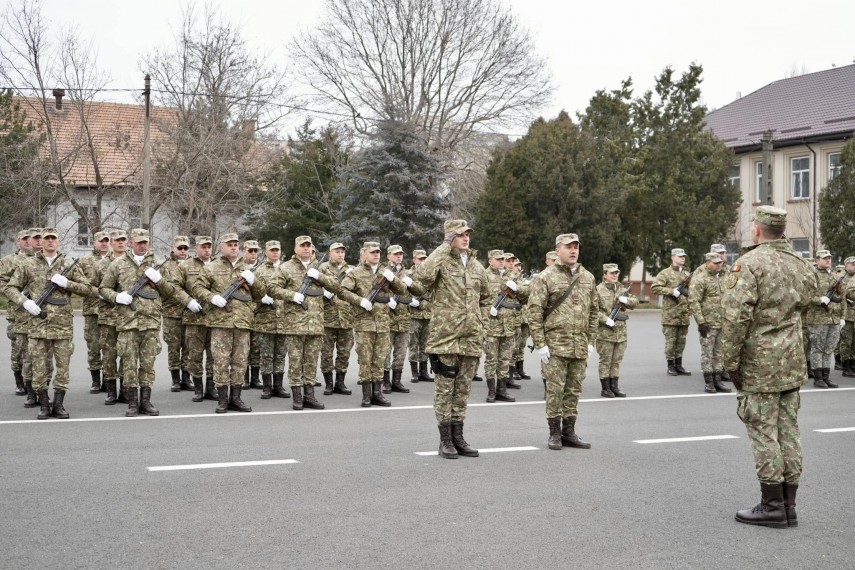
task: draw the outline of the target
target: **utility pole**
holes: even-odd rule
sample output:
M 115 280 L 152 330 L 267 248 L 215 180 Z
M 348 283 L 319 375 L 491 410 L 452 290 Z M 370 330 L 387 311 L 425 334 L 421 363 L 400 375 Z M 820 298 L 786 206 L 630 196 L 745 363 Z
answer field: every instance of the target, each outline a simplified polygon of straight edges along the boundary
M 142 227 L 150 231 L 150 178 L 151 158 L 150 129 L 150 75 L 146 74 L 144 79 L 145 83 L 144 95 L 145 103 L 144 132 L 143 167 L 143 192 L 142 215 Z
M 772 177 L 772 166 L 774 145 L 771 130 L 767 130 L 763 134 L 761 139 L 763 155 L 763 182 L 764 188 L 761 196 L 763 204 L 774 205 Z

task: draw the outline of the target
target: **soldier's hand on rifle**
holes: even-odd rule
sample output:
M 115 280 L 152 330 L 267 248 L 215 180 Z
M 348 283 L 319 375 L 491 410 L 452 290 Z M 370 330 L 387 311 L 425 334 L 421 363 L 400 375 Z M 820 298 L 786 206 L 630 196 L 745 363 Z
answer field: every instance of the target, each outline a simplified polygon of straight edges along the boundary
M 390 283 L 394 281 L 395 277 L 395 275 L 391 270 L 387 269 L 385 269 L 382 274 L 386 281 Z
M 398 305 L 397 301 L 395 301 L 395 299 L 390 297 L 388 304 L 390 309 L 394 310 L 396 309 Z
M 417 298 L 413 298 L 409 304 L 410 307 L 417 308 L 420 306 L 420 302 Z
M 316 281 L 319 277 L 319 271 L 315 268 L 313 267 L 308 269 L 307 274 L 308 277 Z
M 624 295 L 618 297 L 618 301 L 622 304 L 624 305 L 628 305 L 629 303 L 628 297 Z
M 368 299 L 364 298 L 362 298 L 360 302 L 360 306 L 365 310 L 369 312 L 373 310 L 373 305 Z
M 252 286 L 255 280 L 255 276 L 253 272 L 245 268 L 240 274 L 240 276 L 248 285 Z
M 68 284 L 68 279 L 62 275 L 57 273 L 52 276 L 50 281 L 59 287 L 59 288 L 66 289 Z
M 160 272 L 156 269 L 150 267 L 146 269 L 144 273 L 145 277 L 151 281 L 152 283 L 157 284 L 161 280 L 162 276 Z
M 822 305 L 827 307 L 830 303 L 831 301 L 829 297 L 827 296 L 822 296 L 821 299 L 821 303 Z
M 498 311 L 496 307 L 491 306 L 489 313 L 491 317 L 497 317 L 498 315 Z
M 673 296 L 678 299 L 681 295 L 681 293 L 679 289 L 677 288 L 675 288 L 672 293 Z
M 334 296 L 335 295 L 331 292 L 325 289 L 324 288 L 323 293 L 324 297 L 329 300 L 332 300 Z
M 211 300 L 211 303 L 215 306 L 219 307 L 220 308 L 225 308 L 225 307 L 227 303 L 226 299 L 219 295 L 214 295 Z
M 514 292 L 518 291 L 517 290 L 517 285 L 514 281 L 510 280 L 509 280 L 505 283 L 505 287 L 509 289 Z
M 302 305 L 305 299 L 305 298 L 304 294 L 297 292 L 293 294 L 293 302 L 297 304 Z
M 31 299 L 27 299 L 23 304 L 24 309 L 32 315 L 37 316 L 42 312 L 40 307 Z
M 133 298 L 127 291 L 122 291 L 116 295 L 116 303 L 123 305 L 129 305 L 133 302 Z
M 703 323 L 698 325 L 698 329 L 699 333 L 702 338 L 706 338 L 709 334 L 711 329 L 710 325 L 706 323 Z
M 402 277 L 402 280 L 404 283 L 408 288 L 413 284 L 412 278 L 406 275 Z
M 548 363 L 550 358 L 550 351 L 548 345 L 544 345 L 543 347 L 537 350 L 538 354 L 540 358 L 543 363 Z
M 267 305 L 274 305 L 275 303 L 274 299 L 268 295 L 264 295 L 261 300 L 261 303 Z
M 615 321 L 612 319 L 608 317 L 607 318 L 605 324 L 607 327 L 612 328 L 615 326 Z
M 191 298 L 187 303 L 187 307 L 191 312 L 196 313 L 201 312 L 202 308 L 201 304 L 195 299 Z

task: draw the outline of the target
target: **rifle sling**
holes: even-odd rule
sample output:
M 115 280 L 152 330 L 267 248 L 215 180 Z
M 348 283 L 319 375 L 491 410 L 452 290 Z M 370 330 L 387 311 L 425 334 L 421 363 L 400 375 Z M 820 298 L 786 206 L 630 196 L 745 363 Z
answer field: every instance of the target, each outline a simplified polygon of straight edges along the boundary
M 572 279 L 568 287 L 558 300 L 544 310 L 543 321 L 544 323 L 548 317 L 569 297 L 576 285 L 582 272 L 578 272 Z

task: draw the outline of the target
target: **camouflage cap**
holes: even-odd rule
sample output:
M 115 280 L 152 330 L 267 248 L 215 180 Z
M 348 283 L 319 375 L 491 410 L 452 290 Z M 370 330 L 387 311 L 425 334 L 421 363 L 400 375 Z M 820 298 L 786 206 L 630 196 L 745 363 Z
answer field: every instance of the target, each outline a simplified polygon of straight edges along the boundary
M 722 263 L 723 261 L 721 257 L 718 253 L 714 252 L 710 252 L 705 254 L 705 261 L 708 262 L 718 263 Z
M 212 244 L 213 242 L 211 236 L 205 235 L 197 235 L 195 239 L 195 244 L 196 246 L 208 244 Z
M 557 236 L 555 242 L 556 246 L 563 244 L 568 245 L 572 243 L 580 243 L 578 235 L 574 233 L 569 233 L 567 234 L 562 234 Z
M 830 258 L 831 254 L 829 250 L 820 250 L 816 252 L 816 254 L 815 258 L 818 259 Z
M 144 229 L 140 228 L 135 228 L 131 230 L 130 235 L 131 240 L 135 242 L 149 242 L 150 238 L 149 230 Z
M 671 251 L 671 256 L 677 256 L 686 257 L 686 254 L 683 248 L 673 248 Z
M 30 237 L 41 237 L 42 233 L 42 228 L 40 227 L 34 227 L 27 230 L 30 232 Z
M 257 240 L 246 240 L 243 245 L 243 249 L 247 250 L 250 249 L 260 249 L 259 244 Z
M 504 252 L 504 256 L 505 260 L 514 259 L 516 259 L 516 257 L 513 253 L 509 252 Z
M 428 257 L 426 251 L 421 249 L 417 249 L 412 252 L 412 257 L 415 258 L 423 259 Z
M 715 243 L 710 246 L 710 252 L 717 253 L 726 253 L 727 250 L 725 246 L 722 244 Z
M 108 233 L 104 231 L 99 231 L 94 234 L 94 242 L 98 242 L 111 239 L 110 238 Z
M 553 251 L 548 251 L 545 256 L 547 260 L 557 260 L 558 256 L 557 252 Z
M 363 247 L 362 248 L 364 252 L 369 253 L 367 252 L 379 251 L 381 250 L 379 242 L 368 241 L 363 243 Z
M 294 245 L 296 246 L 301 245 L 307 243 L 314 245 L 310 236 L 304 235 L 302 236 L 297 236 L 295 239 Z
M 458 220 L 447 220 L 444 224 L 444 233 L 454 232 L 459 235 L 461 235 L 465 233 L 474 231 L 471 227 L 470 228 L 465 220 L 456 219 Z
M 52 227 L 47 227 L 42 229 L 41 234 L 41 238 L 52 237 L 50 236 L 57 238 L 59 237 L 57 229 Z
M 855 263 L 855 256 L 849 256 L 851 257 L 847 257 L 844 261 L 844 265 L 845 264 Z
M 224 244 L 232 241 L 239 242 L 239 237 L 237 233 L 226 233 L 221 235 L 219 242 L 220 244 Z
M 330 252 L 331 251 L 335 249 L 343 249 L 347 250 L 344 244 L 339 242 L 334 242 L 336 243 L 331 244 L 329 248 Z
M 770 227 L 782 229 L 786 227 L 786 222 L 787 212 L 782 209 L 767 205 L 763 205 L 758 207 L 753 217 L 754 221 L 758 222 Z
M 19 240 L 31 237 L 31 234 L 29 230 L 19 230 L 17 234 L 17 238 L 15 239 Z
M 183 245 L 189 247 L 189 240 L 188 236 L 184 235 L 177 235 L 173 237 L 172 244 L 174 246 L 179 246 Z
M 127 239 L 127 232 L 123 230 L 119 229 L 115 229 L 117 230 L 112 230 L 109 235 L 111 240 L 114 240 Z
M 403 248 L 399 245 L 391 245 L 387 247 L 387 254 L 389 255 L 397 253 L 403 253 Z
M 281 245 L 279 241 L 277 240 L 270 240 L 265 243 L 265 250 L 269 251 L 274 249 L 281 250 Z
M 614 263 L 607 263 L 603 265 L 603 273 L 607 273 L 620 272 L 618 265 Z
M 493 249 L 495 250 L 489 250 L 488 253 L 488 258 L 499 259 L 504 259 L 504 254 L 503 250 L 497 249 Z

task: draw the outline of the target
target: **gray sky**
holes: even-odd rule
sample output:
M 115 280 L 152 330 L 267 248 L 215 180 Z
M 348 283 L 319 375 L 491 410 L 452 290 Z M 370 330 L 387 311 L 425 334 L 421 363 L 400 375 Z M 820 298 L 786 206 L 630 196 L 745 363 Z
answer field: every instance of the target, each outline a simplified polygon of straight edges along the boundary
M 618 87 L 622 79 L 632 75 L 637 96 L 654 85 L 654 77 L 668 64 L 682 72 L 692 60 L 704 66 L 703 100 L 712 110 L 789 74 L 793 68 L 812 72 L 852 63 L 855 58 L 855 44 L 850 26 L 855 19 L 855 1 L 839 0 L 757 2 L 753 0 L 705 2 L 669 0 L 614 0 L 610 2 L 581 2 L 570 0 L 505 0 L 531 32 L 541 55 L 546 58 L 557 87 L 553 100 L 540 114 L 552 118 L 563 108 L 572 114 L 584 109 L 596 89 Z M 99 64 L 112 78 L 111 88 L 143 87 L 138 60 L 151 46 L 168 44 L 180 14 L 176 0 L 145 0 L 141 2 L 110 0 L 42 0 L 44 11 L 54 27 L 76 26 L 84 39 L 91 39 L 99 54 Z M 256 48 L 265 50 L 285 64 L 285 44 L 299 29 L 312 26 L 322 15 L 322 0 L 218 0 L 223 13 L 241 24 Z M 112 100 L 124 100 L 117 93 Z

